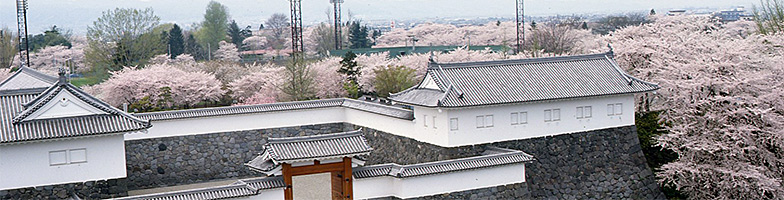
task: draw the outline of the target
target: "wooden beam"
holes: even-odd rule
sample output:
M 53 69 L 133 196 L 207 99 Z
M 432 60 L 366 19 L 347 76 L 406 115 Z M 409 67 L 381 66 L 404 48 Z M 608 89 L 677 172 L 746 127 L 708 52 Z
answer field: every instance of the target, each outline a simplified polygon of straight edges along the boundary
M 344 190 L 343 194 L 345 195 L 345 199 L 350 200 L 354 199 L 353 198 L 353 177 L 352 166 L 352 162 L 351 158 L 347 157 L 343 157 L 343 165 L 344 173 L 343 173 L 345 180 L 344 186 Z
M 283 172 L 285 189 L 284 190 L 284 199 L 287 200 L 293 200 L 293 185 L 291 169 L 292 170 L 291 164 L 285 163 L 282 164 L 283 168 Z
M 291 176 L 306 175 L 312 174 L 332 172 L 339 171 L 343 171 L 344 165 L 341 161 L 337 163 L 320 164 L 316 165 L 305 166 L 291 167 L 290 172 Z

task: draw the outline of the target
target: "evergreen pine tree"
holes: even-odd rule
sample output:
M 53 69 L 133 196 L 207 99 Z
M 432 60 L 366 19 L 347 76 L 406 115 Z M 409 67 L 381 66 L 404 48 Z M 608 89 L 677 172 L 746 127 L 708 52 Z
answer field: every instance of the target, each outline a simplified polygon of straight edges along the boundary
M 168 36 L 168 42 L 170 53 L 171 59 L 173 59 L 177 56 L 182 54 L 185 50 L 185 44 L 181 28 L 176 24 L 174 24 L 173 28 L 169 31 Z

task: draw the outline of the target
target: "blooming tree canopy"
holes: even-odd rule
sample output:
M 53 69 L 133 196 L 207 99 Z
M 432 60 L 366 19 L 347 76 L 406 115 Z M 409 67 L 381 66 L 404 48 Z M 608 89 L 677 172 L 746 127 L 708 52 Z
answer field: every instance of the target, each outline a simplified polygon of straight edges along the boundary
M 615 48 L 617 62 L 637 77 L 657 83 L 663 88 L 654 95 L 653 101 L 644 100 L 643 107 L 664 111 L 661 116 L 668 125 L 669 134 L 663 134 L 657 139 L 661 147 L 675 151 L 679 157 L 676 161 L 663 165 L 657 175 L 663 183 L 674 185 L 679 190 L 696 199 L 784 199 L 784 155 L 784 89 L 784 35 L 757 35 L 751 22 L 740 22 L 721 24 L 704 17 L 662 17 L 649 24 L 624 28 L 613 33 L 607 38 Z
M 219 42 L 219 49 L 217 49 L 214 53 L 214 58 L 218 60 L 228 61 L 233 62 L 239 62 L 241 58 L 237 48 L 235 44 L 223 41 Z
M 228 86 L 232 92 L 232 97 L 241 104 L 256 104 L 277 102 L 281 95 L 280 87 L 284 80 L 283 69 L 280 67 L 270 65 L 264 67 L 262 70 L 249 74 L 231 82 Z

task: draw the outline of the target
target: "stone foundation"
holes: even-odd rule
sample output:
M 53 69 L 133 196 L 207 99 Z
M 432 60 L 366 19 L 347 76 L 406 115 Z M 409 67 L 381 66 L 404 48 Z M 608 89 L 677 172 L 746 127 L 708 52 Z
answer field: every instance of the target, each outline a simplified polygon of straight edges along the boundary
M 90 181 L 82 183 L 75 183 L 25 188 L 10 190 L 4 190 L 0 191 L 0 199 L 62 199 L 73 198 L 75 195 L 83 199 L 103 199 L 121 197 L 127 196 L 127 188 L 125 179 L 111 179 L 113 180 L 97 181 Z
M 252 177 L 258 175 L 249 170 L 244 164 L 252 159 L 261 152 L 268 137 L 284 137 L 303 136 L 339 132 L 343 130 L 344 125 L 339 123 L 256 130 L 230 132 L 172 137 L 125 141 L 128 186 L 130 190 L 179 185 L 203 182 L 220 179 Z

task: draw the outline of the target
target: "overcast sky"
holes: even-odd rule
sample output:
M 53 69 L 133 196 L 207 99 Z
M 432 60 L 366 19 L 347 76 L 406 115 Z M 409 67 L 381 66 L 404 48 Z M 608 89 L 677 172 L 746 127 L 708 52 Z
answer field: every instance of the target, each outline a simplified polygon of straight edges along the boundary
M 29 0 L 28 18 L 29 33 L 38 33 L 53 25 L 72 30 L 76 33 L 83 33 L 88 25 L 100 16 L 102 11 L 118 7 L 126 7 L 139 8 L 152 7 L 164 22 L 175 22 L 186 26 L 202 20 L 205 7 L 210 0 Z M 396 20 L 418 18 L 441 18 L 514 17 L 515 0 L 345 0 L 343 7 L 344 21 L 350 9 L 355 18 L 367 20 Z M 526 0 L 526 14 L 535 16 L 581 14 L 608 14 L 655 9 L 660 12 L 675 8 L 693 8 L 726 9 L 736 6 L 745 6 L 748 10 L 756 0 Z M 217 0 L 228 7 L 231 15 L 241 26 L 250 25 L 257 26 L 273 13 L 289 13 L 288 0 Z M 327 13 L 331 6 L 328 0 L 302 0 L 303 22 L 310 24 L 327 20 Z M 15 5 L 13 0 L 0 0 L 0 27 L 5 26 L 16 30 Z

